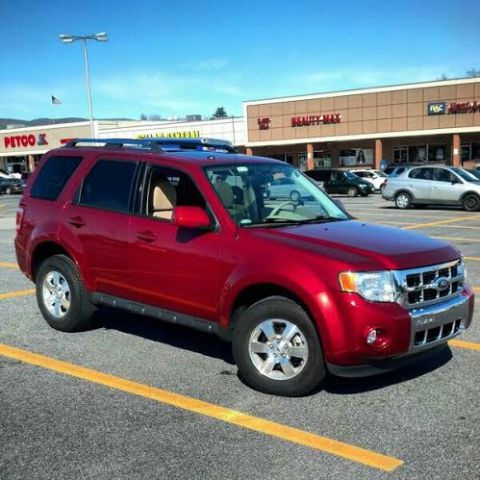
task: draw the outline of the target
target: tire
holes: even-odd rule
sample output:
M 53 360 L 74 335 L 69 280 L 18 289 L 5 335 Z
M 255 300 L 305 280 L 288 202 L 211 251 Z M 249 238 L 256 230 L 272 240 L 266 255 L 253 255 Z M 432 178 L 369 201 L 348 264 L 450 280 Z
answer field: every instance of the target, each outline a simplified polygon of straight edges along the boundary
M 94 307 L 89 300 L 80 275 L 75 265 L 70 258 L 64 255 L 55 255 L 43 261 L 36 276 L 36 295 L 38 305 L 47 323 L 54 329 L 65 332 L 72 332 L 84 330 L 89 326 L 94 311 Z
M 290 199 L 294 202 L 298 202 L 301 198 L 301 196 L 299 192 L 295 190 L 292 190 L 290 194 Z
M 347 193 L 349 197 L 353 197 L 352 198 L 357 196 L 359 192 L 357 187 L 350 187 Z
M 399 192 L 395 197 L 395 206 L 400 209 L 409 209 L 412 204 L 412 198 L 410 194 L 406 192 Z
M 5 191 L 6 196 L 7 195 L 11 195 L 12 194 L 12 190 L 11 187 L 7 187 Z
M 462 207 L 467 211 L 472 211 L 472 212 L 480 210 L 480 198 L 477 194 L 473 193 L 468 193 L 462 200 Z
M 326 372 L 320 340 L 313 324 L 305 311 L 296 303 L 283 297 L 272 296 L 255 303 L 242 313 L 233 334 L 233 354 L 241 376 L 250 387 L 269 394 L 294 397 L 308 394 L 319 385 L 325 376 Z M 281 335 L 288 329 L 294 335 L 282 340 Z M 300 356 L 288 355 L 294 347 Z M 271 336 L 267 337 L 264 331 L 268 331 Z M 263 367 L 267 372 L 260 372 Z

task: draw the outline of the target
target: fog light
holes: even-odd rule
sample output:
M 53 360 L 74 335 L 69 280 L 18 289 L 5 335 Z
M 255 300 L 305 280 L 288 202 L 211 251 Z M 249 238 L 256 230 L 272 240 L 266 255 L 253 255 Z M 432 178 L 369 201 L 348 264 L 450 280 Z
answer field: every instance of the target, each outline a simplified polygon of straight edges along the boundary
M 368 333 L 366 339 L 366 343 L 369 345 L 371 345 L 375 343 L 377 339 L 377 330 L 375 329 L 371 329 Z

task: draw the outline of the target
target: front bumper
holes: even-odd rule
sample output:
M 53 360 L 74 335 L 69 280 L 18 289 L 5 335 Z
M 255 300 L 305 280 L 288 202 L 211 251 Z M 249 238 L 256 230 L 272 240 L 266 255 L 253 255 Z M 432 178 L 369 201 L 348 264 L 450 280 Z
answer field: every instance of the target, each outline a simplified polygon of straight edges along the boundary
M 360 377 L 378 374 L 397 369 L 420 360 L 446 347 L 447 341 L 457 336 L 469 327 L 473 314 L 473 292 L 467 288 L 462 294 L 441 303 L 408 311 L 410 319 L 410 340 L 408 350 L 385 356 L 373 356 L 365 359 L 357 364 L 340 364 L 327 362 L 327 368 L 332 374 L 349 377 Z

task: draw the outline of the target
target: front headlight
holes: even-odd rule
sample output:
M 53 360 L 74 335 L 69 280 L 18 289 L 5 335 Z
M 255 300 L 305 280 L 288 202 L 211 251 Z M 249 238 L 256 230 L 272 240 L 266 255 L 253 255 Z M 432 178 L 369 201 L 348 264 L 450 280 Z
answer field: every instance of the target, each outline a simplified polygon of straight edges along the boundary
M 395 302 L 397 293 L 393 276 L 390 271 L 381 271 L 379 272 L 341 272 L 339 275 L 339 281 L 342 292 L 357 293 L 367 300 L 377 302 Z

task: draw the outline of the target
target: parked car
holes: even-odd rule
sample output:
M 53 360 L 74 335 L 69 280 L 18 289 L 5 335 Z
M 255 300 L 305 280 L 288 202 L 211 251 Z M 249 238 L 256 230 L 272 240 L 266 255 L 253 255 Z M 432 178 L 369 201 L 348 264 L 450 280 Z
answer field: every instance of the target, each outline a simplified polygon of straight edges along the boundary
M 9 173 L 4 170 L 5 169 L 0 169 L 0 178 L 10 178 L 21 179 L 21 174 L 19 173 Z
M 8 194 L 6 195 L 23 193 L 25 186 L 25 182 L 19 179 L 15 178 L 0 178 L 0 194 Z
M 380 191 L 382 187 L 388 176 L 383 172 L 379 170 L 369 169 L 359 169 L 357 170 L 350 170 L 350 172 L 359 177 L 363 179 L 372 183 L 376 191 Z
M 315 170 L 310 170 L 305 172 L 305 174 L 316 181 L 320 181 L 323 182 L 323 186 L 327 193 L 346 194 L 350 197 L 356 197 L 357 195 L 366 196 L 375 191 L 372 183 L 357 176 L 347 170 L 337 169 L 317 169 Z
M 480 181 L 473 175 L 464 169 L 456 167 L 423 166 L 412 168 L 394 177 L 390 177 L 382 194 L 383 198 L 390 201 L 394 201 L 397 208 L 405 209 L 413 206 L 430 205 L 461 205 L 466 211 L 480 211 Z
M 269 183 L 267 188 L 265 192 L 265 198 L 272 199 L 288 198 L 295 202 L 299 202 L 302 197 L 307 197 L 311 195 L 307 190 L 299 188 L 298 183 L 294 181 L 294 179 L 287 177 L 282 177 L 276 179 Z
M 122 141 L 101 146 L 99 139 L 94 147 L 78 141 L 46 153 L 28 183 L 17 212 L 15 247 L 19 267 L 36 285 L 37 303 L 42 314 L 52 328 L 69 332 L 88 328 L 96 305 L 107 305 L 217 334 L 233 342 L 233 355 L 243 378 L 251 386 L 268 393 L 295 396 L 313 391 L 329 372 L 347 376 L 379 373 L 417 361 L 446 347 L 448 340 L 460 334 L 470 325 L 474 306 L 473 290 L 465 283 L 465 268 L 459 251 L 448 243 L 410 231 L 355 221 L 303 174 L 290 165 L 273 159 L 220 153 L 184 151 L 172 152 L 158 151 L 147 141 L 142 149 Z M 298 189 L 307 191 L 313 199 L 305 204 L 288 199 L 263 203 L 267 179 L 282 172 Z

